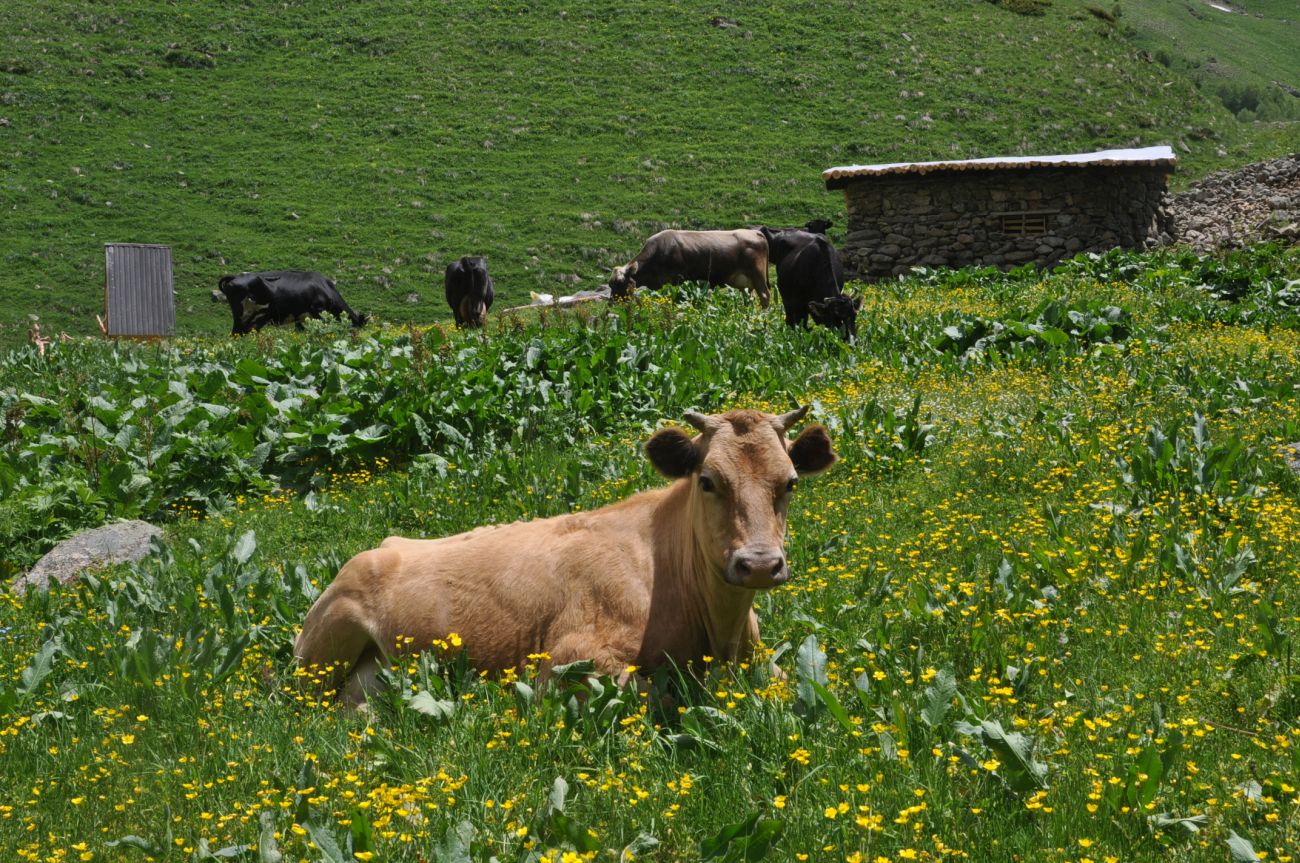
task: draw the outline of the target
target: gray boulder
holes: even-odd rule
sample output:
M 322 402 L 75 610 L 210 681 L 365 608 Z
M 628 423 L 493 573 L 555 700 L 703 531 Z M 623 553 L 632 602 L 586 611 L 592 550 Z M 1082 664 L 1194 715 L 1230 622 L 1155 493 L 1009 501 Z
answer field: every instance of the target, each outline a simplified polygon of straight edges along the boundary
M 27 574 L 16 579 L 11 587 L 14 592 L 22 593 L 33 587 L 42 590 L 47 589 L 52 580 L 62 584 L 70 583 L 85 569 L 141 560 L 150 554 L 152 540 L 163 536 L 161 528 L 140 520 L 134 520 L 106 525 L 79 533 L 58 544 L 37 562 Z
M 1292 471 L 1300 476 L 1300 442 L 1296 442 L 1280 446 L 1279 451 Z

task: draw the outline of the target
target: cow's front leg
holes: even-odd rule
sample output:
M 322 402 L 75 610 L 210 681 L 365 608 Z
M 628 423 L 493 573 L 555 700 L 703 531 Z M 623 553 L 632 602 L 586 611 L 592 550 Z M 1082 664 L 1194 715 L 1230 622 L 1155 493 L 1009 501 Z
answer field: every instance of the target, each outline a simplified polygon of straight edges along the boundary
M 547 652 L 550 658 L 539 675 L 539 682 L 549 680 L 552 668 L 584 660 L 592 660 L 596 673 L 616 678 L 622 685 L 630 674 L 632 652 L 612 647 L 609 643 L 589 635 L 576 635 L 562 638 Z

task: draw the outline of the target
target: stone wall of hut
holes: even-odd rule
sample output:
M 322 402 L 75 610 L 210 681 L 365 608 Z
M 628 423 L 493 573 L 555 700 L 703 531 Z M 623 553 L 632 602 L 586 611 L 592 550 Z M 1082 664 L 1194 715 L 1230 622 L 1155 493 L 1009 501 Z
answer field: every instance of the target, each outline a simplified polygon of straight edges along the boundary
M 899 174 L 850 179 L 845 188 L 849 230 L 841 251 L 846 269 L 853 278 L 878 279 L 906 273 L 914 266 L 960 267 L 970 265 L 1009 268 L 1031 262 L 1047 267 L 1083 251 L 1104 251 L 1115 247 L 1144 248 L 1157 244 L 1168 231 L 1168 220 L 1163 208 L 1167 191 L 1166 168 L 1112 167 L 1046 169 L 939 171 L 927 174 Z

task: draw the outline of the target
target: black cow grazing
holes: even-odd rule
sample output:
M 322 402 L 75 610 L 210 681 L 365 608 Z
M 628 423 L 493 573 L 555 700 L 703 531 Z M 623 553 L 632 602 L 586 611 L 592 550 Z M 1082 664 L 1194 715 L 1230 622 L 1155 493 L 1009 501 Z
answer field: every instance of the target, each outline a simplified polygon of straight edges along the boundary
M 494 299 L 493 281 L 488 274 L 486 260 L 480 256 L 465 256 L 448 265 L 445 272 L 445 292 L 447 301 L 453 312 L 457 326 L 482 327 L 486 321 L 486 314 Z
M 690 281 L 703 281 L 714 287 L 725 284 L 753 291 L 764 309 L 770 304 L 770 290 L 767 278 L 768 251 L 766 240 L 758 230 L 741 229 L 729 231 L 705 231 L 663 230 L 649 237 L 634 260 L 625 266 L 615 267 L 609 284 L 612 297 L 626 297 L 638 286 L 656 290 L 664 285 Z
M 318 272 L 289 270 L 248 273 L 224 276 L 219 281 L 219 291 L 212 291 L 213 301 L 228 300 L 233 316 L 232 335 L 244 334 L 269 324 L 281 324 L 293 321 L 298 329 L 302 329 L 302 321 L 309 317 L 318 318 L 325 313 L 348 317 L 354 327 L 361 327 L 368 318 L 357 313 L 343 300 L 333 281 Z
M 824 235 L 799 229 L 774 230 L 765 227 L 760 229 L 768 242 L 770 258 L 777 268 L 777 285 L 785 311 L 786 322 L 791 326 L 805 324 L 809 317 L 817 323 L 841 333 L 846 340 L 852 340 L 856 334 L 856 317 L 862 299 L 843 294 L 844 274 L 840 256 Z

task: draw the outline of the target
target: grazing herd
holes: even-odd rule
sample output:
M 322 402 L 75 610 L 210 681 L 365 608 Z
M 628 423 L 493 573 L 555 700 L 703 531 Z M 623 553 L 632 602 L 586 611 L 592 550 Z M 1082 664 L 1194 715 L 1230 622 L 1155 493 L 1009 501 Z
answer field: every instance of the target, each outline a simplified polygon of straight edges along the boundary
M 840 257 L 825 235 L 832 222 L 816 218 L 801 227 L 776 229 L 766 227 L 708 231 L 662 230 L 647 239 L 633 261 L 614 269 L 608 285 L 612 298 L 630 297 L 637 288 L 652 290 L 687 281 L 701 281 L 713 286 L 728 285 L 755 293 L 762 308 L 770 306 L 769 264 L 776 266 L 777 286 L 789 326 L 806 326 L 809 320 L 838 332 L 847 340 L 854 339 L 861 299 L 844 293 L 844 275 Z M 270 324 L 294 323 L 301 330 L 304 319 L 324 315 L 345 316 L 358 328 L 368 319 L 350 308 L 329 278 L 312 271 L 272 271 L 223 276 L 212 300 L 229 302 L 233 318 L 232 335 L 243 334 Z M 448 265 L 445 272 L 445 296 L 458 327 L 482 327 L 494 298 L 493 283 L 483 256 L 464 256 Z
M 541 656 L 543 680 L 553 666 L 589 658 L 600 672 L 626 680 L 635 670 L 719 660 L 746 661 L 759 639 L 755 594 L 784 584 L 791 576 L 784 548 L 787 513 L 798 478 L 826 471 L 838 459 L 824 426 L 810 425 L 791 441 L 786 433 L 807 414 L 807 406 L 779 416 L 744 409 L 720 415 L 685 414 L 694 436 L 678 428 L 661 428 L 644 446 L 650 463 L 673 483 L 595 510 L 475 529 L 467 533 L 430 540 L 393 537 L 351 559 L 309 610 L 293 650 L 299 665 L 350 706 L 361 706 L 379 685 L 379 670 L 400 653 L 422 651 L 436 642 L 462 646 L 476 669 L 492 672 L 521 667 Z

